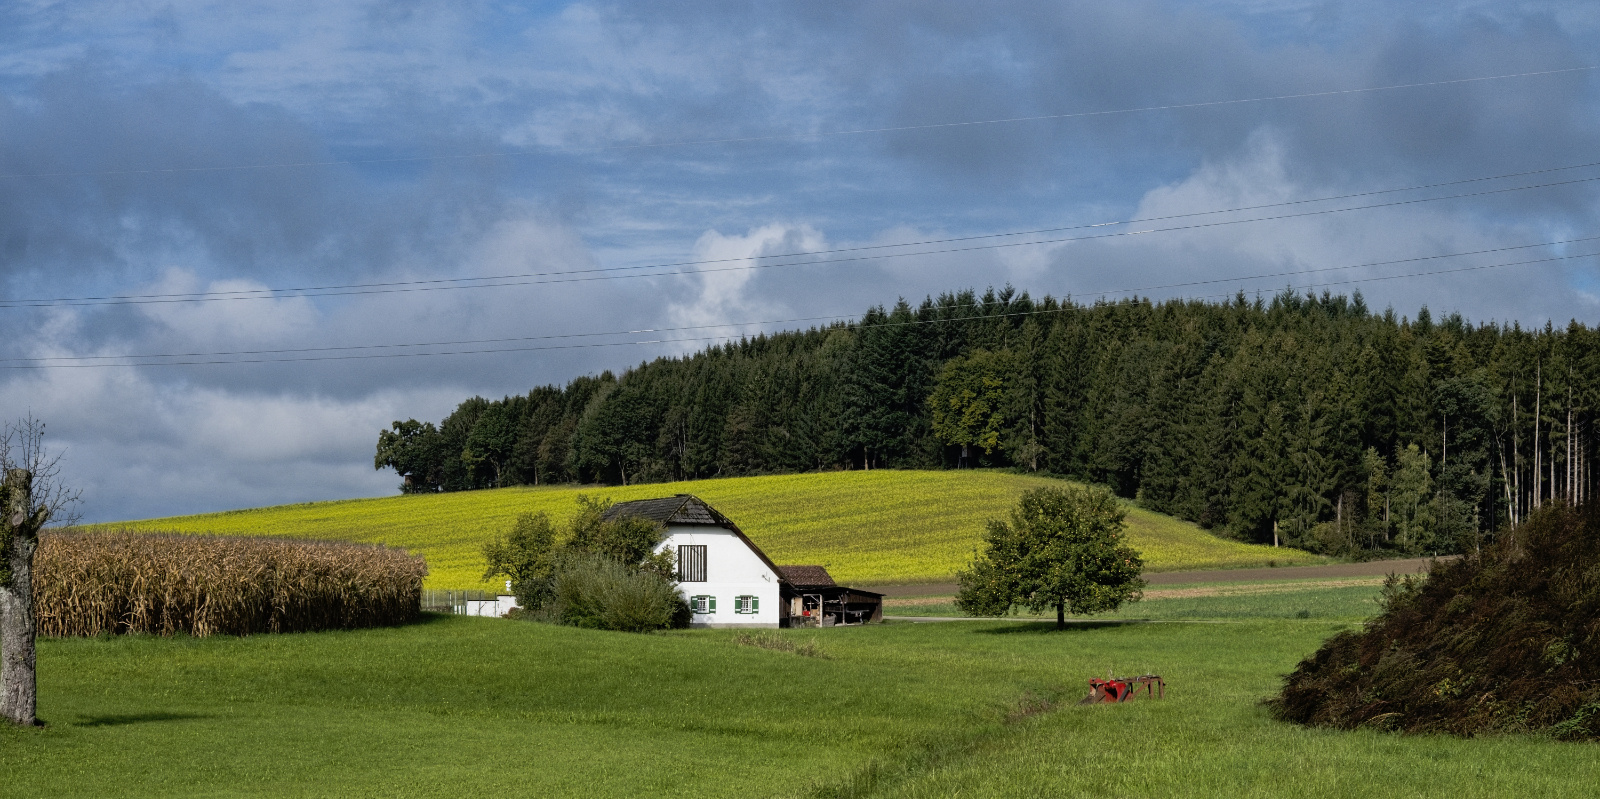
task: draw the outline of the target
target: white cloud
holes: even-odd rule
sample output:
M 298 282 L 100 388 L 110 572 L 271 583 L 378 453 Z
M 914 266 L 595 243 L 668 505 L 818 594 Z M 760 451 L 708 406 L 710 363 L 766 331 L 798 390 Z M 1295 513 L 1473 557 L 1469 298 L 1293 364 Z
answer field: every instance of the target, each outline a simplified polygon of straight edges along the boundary
M 790 304 L 782 297 L 755 293 L 749 290 L 761 271 L 760 264 L 782 263 L 784 259 L 757 257 L 811 252 L 828 248 L 825 238 L 811 226 L 771 223 L 748 231 L 743 235 L 725 235 L 715 230 L 704 232 L 696 242 L 693 251 L 695 261 L 707 262 L 692 268 L 704 271 L 679 278 L 680 285 L 693 294 L 692 298 L 672 301 L 668 306 L 668 317 L 675 326 L 700 326 L 773 319 L 792 312 Z M 706 335 L 720 335 L 724 330 L 707 330 Z
M 154 295 L 166 299 L 182 299 L 181 295 L 208 294 L 230 297 L 253 297 L 209 302 L 154 302 L 137 306 L 141 314 L 161 327 L 174 339 L 209 346 L 230 346 L 241 343 L 263 344 L 303 336 L 315 329 L 320 316 L 309 299 L 302 297 L 279 298 L 263 295 L 270 287 L 256 280 L 234 279 L 203 281 L 192 271 L 170 267 L 158 282 L 142 288 L 137 294 Z

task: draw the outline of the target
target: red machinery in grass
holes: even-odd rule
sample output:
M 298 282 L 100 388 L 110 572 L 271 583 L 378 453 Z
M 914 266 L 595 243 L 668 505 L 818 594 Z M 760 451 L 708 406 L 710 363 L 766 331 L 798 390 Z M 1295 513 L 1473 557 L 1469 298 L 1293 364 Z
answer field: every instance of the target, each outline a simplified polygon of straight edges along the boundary
M 1118 703 L 1132 701 L 1142 690 L 1147 697 L 1164 698 L 1164 682 L 1159 675 L 1144 675 L 1136 677 L 1111 677 L 1107 679 L 1089 679 L 1090 693 L 1077 704 L 1086 705 L 1105 703 Z

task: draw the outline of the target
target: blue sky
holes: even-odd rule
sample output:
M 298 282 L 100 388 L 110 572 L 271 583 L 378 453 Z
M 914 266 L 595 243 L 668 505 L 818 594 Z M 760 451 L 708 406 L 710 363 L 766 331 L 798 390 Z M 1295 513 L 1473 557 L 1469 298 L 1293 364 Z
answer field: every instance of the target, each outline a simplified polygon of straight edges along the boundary
M 0 284 L 8 301 L 438 280 L 711 260 L 747 267 L 753 257 L 1178 215 L 1463 180 L 1600 161 L 1600 48 L 1600 11 L 1578 3 L 1111 2 L 609 3 L 17 2 L 0 5 Z M 1408 272 L 1600 251 L 1595 244 L 1545 245 L 1505 254 L 1297 275 L 1284 273 L 1594 237 L 1599 166 L 1342 202 L 1349 205 L 1577 180 L 1562 186 L 1148 235 L 817 265 L 455 290 L 214 301 L 0 308 L 1 366 L 42 363 L 16 359 L 280 350 L 487 340 L 857 314 L 870 305 L 989 285 L 1076 296 L 1200 281 L 1221 282 L 1143 291 L 1157 298 L 1329 283 L 1411 316 L 1420 305 L 1478 320 L 1597 323 L 1595 258 L 1392 280 Z M 369 467 L 377 431 L 395 418 L 439 419 L 466 395 L 499 396 L 700 346 L 683 342 L 481 354 L 189 366 L 7 369 L 0 373 L 0 409 L 42 416 L 93 521 L 393 492 L 395 476 Z M 1067 115 L 1554 71 L 1566 72 L 1282 100 L 1085 116 Z M 786 327 L 769 324 L 579 339 L 604 344 Z

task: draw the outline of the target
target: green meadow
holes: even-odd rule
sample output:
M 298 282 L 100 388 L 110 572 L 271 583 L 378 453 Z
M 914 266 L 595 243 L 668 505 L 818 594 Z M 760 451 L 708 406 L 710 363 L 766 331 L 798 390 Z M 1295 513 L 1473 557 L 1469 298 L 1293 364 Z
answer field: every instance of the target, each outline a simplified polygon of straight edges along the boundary
M 519 513 L 544 511 L 563 524 L 574 513 L 576 496 L 586 494 L 622 501 L 680 493 L 695 493 L 732 519 L 779 564 L 825 564 L 839 581 L 861 584 L 917 583 L 950 580 L 979 547 L 986 520 L 1004 517 L 1023 491 L 1058 481 L 1000 471 L 909 471 L 881 470 L 738 478 L 620 487 L 532 487 L 312 503 L 138 521 L 125 526 L 192 533 L 279 536 L 359 541 L 403 547 L 428 558 L 430 588 L 493 588 L 482 579 L 481 543 L 510 526 Z M 1310 564 L 1326 560 L 1304 552 L 1241 543 L 1216 537 L 1192 524 L 1130 506 L 1128 522 L 1132 543 L 1143 552 L 1149 571 L 1168 571 Z
M 1334 631 L 1360 623 L 1363 609 L 1313 588 L 1299 593 L 1297 604 L 1333 603 L 1316 618 L 1284 618 L 1278 600 L 1256 593 L 1257 614 L 1181 620 L 1156 606 L 1197 598 L 1150 600 L 1143 610 L 1162 622 L 1099 621 L 1056 632 L 1053 625 L 1021 620 L 915 623 L 774 632 L 820 650 L 821 658 L 739 644 L 729 630 L 636 635 L 487 619 L 433 616 L 416 625 L 363 631 L 200 639 L 147 637 L 43 640 L 39 656 L 41 730 L 0 729 L 0 796 L 625 797 L 1250 797 L 1583 796 L 1600 780 L 1600 749 L 1527 737 L 1468 739 L 1306 729 L 1273 721 L 1259 702 L 1294 664 Z M 1169 684 L 1166 700 L 1077 708 L 1088 678 L 1112 671 L 1161 673 Z
M 1380 580 L 1373 578 L 1336 580 L 1297 580 L 1245 583 L 1202 583 L 1182 585 L 1164 585 L 1146 590 L 1153 598 L 1127 604 L 1113 612 L 1091 616 L 1071 616 L 1075 619 L 1159 620 L 1309 619 L 1314 620 L 1365 618 L 1380 611 Z M 955 605 L 952 596 L 925 596 L 885 599 L 885 615 L 902 617 L 947 617 L 966 616 Z M 1018 617 L 1054 619 L 1053 610 L 1037 615 L 1021 612 Z

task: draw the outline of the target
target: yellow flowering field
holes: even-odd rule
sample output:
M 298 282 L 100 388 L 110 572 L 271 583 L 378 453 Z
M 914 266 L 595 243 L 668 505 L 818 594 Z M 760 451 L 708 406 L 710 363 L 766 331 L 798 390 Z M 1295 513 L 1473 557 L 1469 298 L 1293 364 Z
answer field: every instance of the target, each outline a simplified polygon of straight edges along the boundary
M 562 526 L 574 511 L 579 493 L 622 501 L 682 493 L 694 493 L 730 518 L 779 564 L 825 564 L 838 581 L 862 585 L 949 581 L 979 547 L 986 520 L 1003 517 L 1024 490 L 1058 483 L 1053 479 L 996 471 L 915 471 L 879 470 L 736 478 L 618 487 L 584 486 L 529 487 L 309 503 L 99 525 L 184 532 L 345 540 L 398 546 L 427 557 L 429 588 L 494 588 L 494 582 L 482 580 L 481 543 L 509 527 L 519 513 L 545 511 Z M 1127 524 L 1132 542 L 1143 554 L 1151 572 L 1320 563 L 1325 559 L 1296 550 L 1244 544 L 1214 536 L 1192 524 L 1130 506 Z

